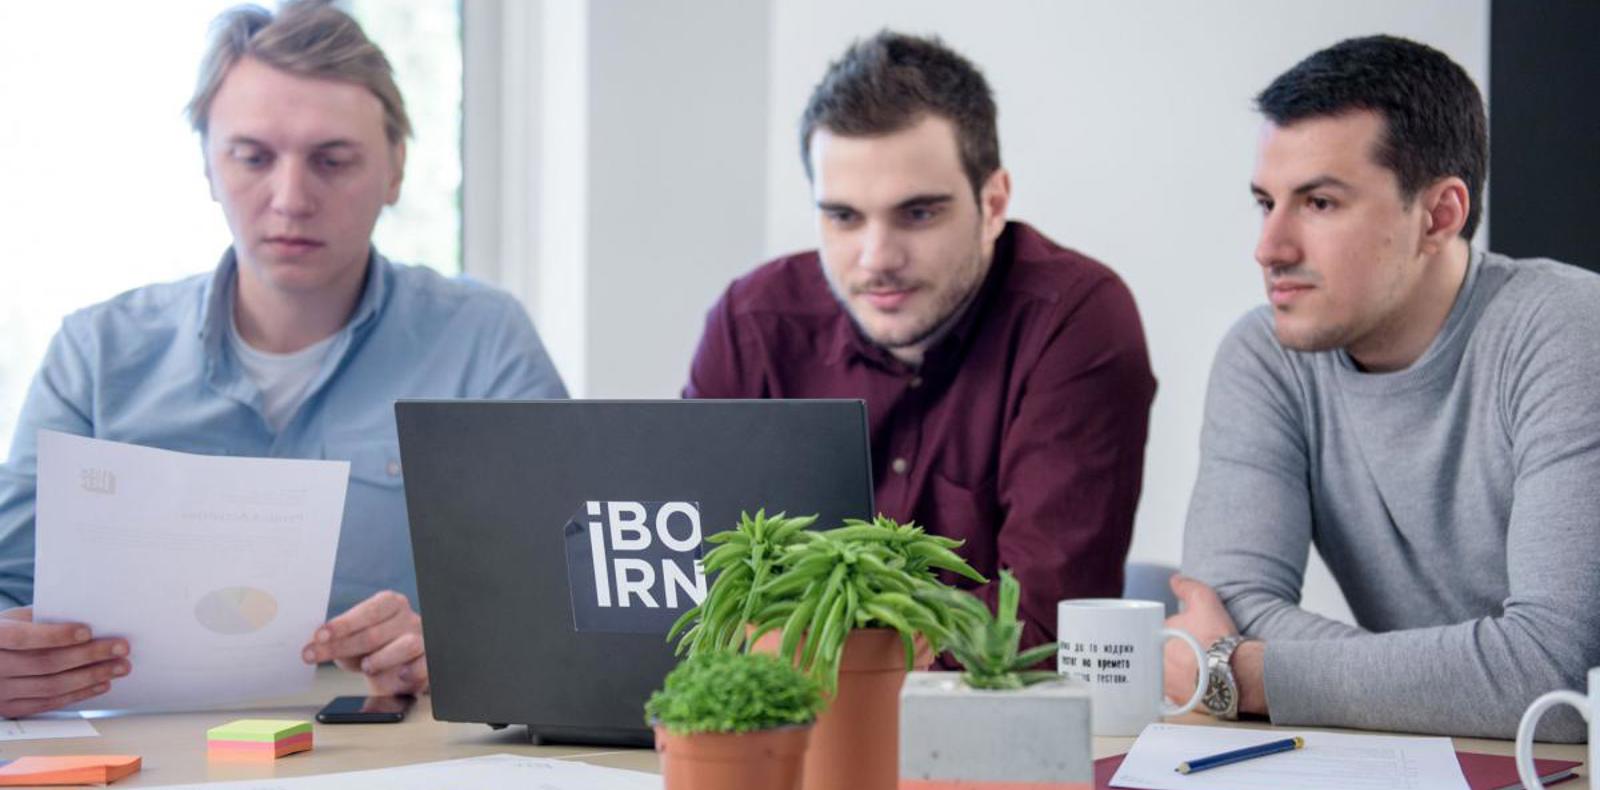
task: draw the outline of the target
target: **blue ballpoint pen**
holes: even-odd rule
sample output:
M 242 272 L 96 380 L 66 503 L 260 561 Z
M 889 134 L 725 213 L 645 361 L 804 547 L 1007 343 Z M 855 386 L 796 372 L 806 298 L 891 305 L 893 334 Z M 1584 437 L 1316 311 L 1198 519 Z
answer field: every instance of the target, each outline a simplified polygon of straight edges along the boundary
M 1175 769 L 1178 773 L 1188 774 L 1276 753 L 1304 748 L 1304 738 L 1295 737 L 1261 744 L 1192 760 L 1182 763 Z

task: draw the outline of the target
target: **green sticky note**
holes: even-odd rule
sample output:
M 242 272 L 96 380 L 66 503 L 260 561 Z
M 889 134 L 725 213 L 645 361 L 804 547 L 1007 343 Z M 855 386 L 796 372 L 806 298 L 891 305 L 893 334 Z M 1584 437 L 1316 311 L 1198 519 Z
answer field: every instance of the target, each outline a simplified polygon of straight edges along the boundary
M 241 719 L 207 730 L 207 740 L 273 742 L 313 731 L 310 721 L 266 719 Z

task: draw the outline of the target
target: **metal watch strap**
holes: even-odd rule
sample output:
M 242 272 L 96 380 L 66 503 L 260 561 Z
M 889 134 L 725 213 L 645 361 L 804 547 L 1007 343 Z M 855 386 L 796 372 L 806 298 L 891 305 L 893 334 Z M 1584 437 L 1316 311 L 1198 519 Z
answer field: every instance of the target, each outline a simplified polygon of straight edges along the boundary
M 1238 686 L 1231 662 L 1234 653 L 1239 645 L 1248 640 L 1244 636 L 1235 634 L 1222 637 L 1212 644 L 1207 653 L 1208 688 L 1204 697 L 1206 707 L 1217 719 L 1233 721 L 1238 719 Z

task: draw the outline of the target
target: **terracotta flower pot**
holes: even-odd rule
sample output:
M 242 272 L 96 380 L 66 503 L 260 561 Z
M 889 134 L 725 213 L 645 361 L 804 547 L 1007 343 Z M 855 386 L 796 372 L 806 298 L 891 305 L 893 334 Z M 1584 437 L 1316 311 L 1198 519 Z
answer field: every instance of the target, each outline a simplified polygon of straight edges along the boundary
M 655 729 L 655 748 L 659 755 L 666 790 L 745 790 L 749 788 L 769 788 L 773 790 L 801 790 L 802 772 L 811 726 L 792 726 L 749 733 L 697 733 L 679 736 L 658 725 Z
M 897 632 L 890 629 L 856 629 L 846 639 L 841 658 L 837 692 L 816 722 L 805 758 L 804 790 L 895 790 L 898 784 L 899 696 L 906 674 L 904 647 Z M 781 635 L 771 631 L 755 643 L 755 651 L 777 653 Z M 926 666 L 932 659 L 931 652 L 918 650 L 917 665 Z

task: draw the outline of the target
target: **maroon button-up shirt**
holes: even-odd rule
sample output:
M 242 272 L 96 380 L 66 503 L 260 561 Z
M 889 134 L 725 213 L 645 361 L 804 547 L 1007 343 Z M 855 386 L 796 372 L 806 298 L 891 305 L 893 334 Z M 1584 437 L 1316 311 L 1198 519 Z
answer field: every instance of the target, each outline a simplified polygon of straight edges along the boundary
M 815 251 L 774 260 L 734 282 L 710 312 L 684 395 L 691 398 L 859 398 L 867 402 L 877 509 L 884 514 L 966 542 L 958 552 L 992 581 L 976 592 L 994 606 L 999 568 L 1009 568 L 1021 582 L 1024 647 L 1055 640 L 1055 602 L 1070 597 L 1118 597 L 1141 484 L 1149 411 L 1155 391 L 1140 320 L 1130 291 L 1108 267 L 1056 244 L 1023 223 L 1011 222 L 998 240 L 992 266 L 977 296 L 949 333 L 929 349 L 920 368 L 911 368 L 865 338 L 830 290 Z

